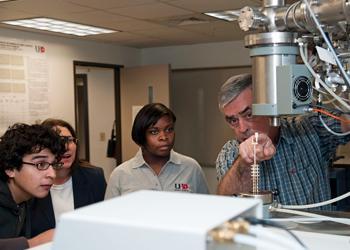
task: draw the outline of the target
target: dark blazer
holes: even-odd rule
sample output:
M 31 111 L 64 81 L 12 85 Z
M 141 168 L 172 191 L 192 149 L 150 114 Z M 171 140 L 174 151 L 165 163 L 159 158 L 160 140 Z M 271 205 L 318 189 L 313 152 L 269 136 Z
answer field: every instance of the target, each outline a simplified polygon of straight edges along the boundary
M 85 167 L 79 166 L 74 169 L 72 173 L 73 196 L 74 198 L 74 209 L 78 208 L 104 200 L 106 185 L 103 169 L 98 167 Z M 50 193 L 47 197 L 40 199 L 34 199 L 31 205 L 31 212 L 32 238 L 40 233 L 52 228 L 55 228 L 56 225 L 52 201 Z

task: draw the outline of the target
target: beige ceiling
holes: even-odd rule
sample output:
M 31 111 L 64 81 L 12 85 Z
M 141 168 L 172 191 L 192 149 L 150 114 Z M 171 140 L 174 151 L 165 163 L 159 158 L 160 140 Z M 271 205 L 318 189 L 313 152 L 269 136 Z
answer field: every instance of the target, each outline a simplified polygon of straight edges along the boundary
M 140 48 L 217 42 L 237 40 L 242 40 L 244 33 L 239 28 L 236 22 L 227 22 L 208 17 L 202 14 L 204 12 L 239 9 L 245 6 L 261 6 L 261 0 L 16 0 L 8 2 L 0 2 L 0 21 L 34 17 L 47 17 L 107 28 L 122 31 L 116 33 L 92 36 L 76 39 L 84 39 L 93 40 Z M 12 29 L 20 29 L 9 25 L 1 24 L 0 26 Z M 47 33 L 49 32 L 30 30 L 34 32 Z M 60 35 L 56 33 L 49 33 L 51 34 Z M 60 36 L 73 37 L 67 35 Z

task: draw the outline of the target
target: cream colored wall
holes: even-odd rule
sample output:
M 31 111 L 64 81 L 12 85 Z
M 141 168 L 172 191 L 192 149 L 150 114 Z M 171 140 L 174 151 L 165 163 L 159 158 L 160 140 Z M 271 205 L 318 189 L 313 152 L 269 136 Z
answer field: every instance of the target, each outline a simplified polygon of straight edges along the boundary
M 153 94 L 154 98 L 153 102 L 160 102 L 168 106 L 169 106 L 169 65 L 147 65 L 149 66 L 125 68 L 121 70 L 121 83 L 120 87 L 121 93 L 121 113 L 122 145 L 122 161 L 128 160 L 134 156 L 138 148 L 138 146 L 131 140 L 132 116 L 132 106 L 142 106 L 148 103 L 148 87 L 153 86 Z
M 205 44 L 199 44 L 178 46 L 160 47 L 142 49 L 142 65 L 157 64 L 171 64 L 171 69 L 183 69 L 206 68 L 231 67 L 236 66 L 246 66 L 250 64 L 249 50 L 244 47 L 244 41 L 228 41 L 230 42 L 225 42 Z
M 250 65 L 249 50 L 244 47 L 244 41 L 233 41 L 231 42 L 225 42 L 206 44 L 200 44 L 179 46 L 175 46 L 152 48 L 147 48 L 142 50 L 142 64 L 145 65 L 149 64 L 170 63 L 172 69 L 187 69 L 231 67 L 238 66 L 245 66 Z M 215 194 L 217 185 L 216 174 L 216 170 L 213 163 L 209 165 L 202 166 L 208 181 L 210 192 Z M 194 139 L 193 135 L 186 139 L 190 141 Z M 177 122 L 180 123 L 180 116 Z M 191 147 L 191 143 L 186 146 Z M 215 136 L 213 133 L 211 136 Z
M 141 60 L 140 50 L 136 49 L 108 44 L 85 41 L 77 39 L 75 40 L 56 36 L 44 35 L 33 33 L 0 28 L 0 38 L 26 40 L 33 41 L 37 41 L 46 45 L 46 51 L 49 67 L 49 94 L 51 117 L 60 118 L 66 120 L 73 125 L 75 124 L 74 101 L 74 91 L 73 60 L 82 61 L 116 64 L 128 66 L 132 66 L 139 65 Z
M 122 153 L 123 161 L 132 157 L 138 148 L 131 140 L 131 105 L 143 105 L 147 103 L 147 90 L 149 84 L 154 84 L 154 100 L 169 105 L 169 73 L 159 74 L 159 69 L 168 70 L 168 65 L 148 66 L 153 64 L 170 64 L 173 69 L 222 67 L 242 65 L 248 65 L 250 62 L 248 50 L 243 48 L 243 41 L 206 44 L 152 48 L 142 50 L 109 44 L 85 41 L 60 37 L 0 28 L 0 37 L 12 39 L 21 39 L 38 41 L 46 44 L 49 64 L 49 94 L 51 114 L 52 117 L 64 119 L 75 125 L 74 100 L 73 69 L 73 60 L 123 65 L 126 67 L 120 76 L 124 82 L 121 87 L 122 143 Z M 133 75 L 141 64 L 147 66 L 140 72 L 151 77 L 146 79 L 142 76 Z M 215 178 L 213 169 L 204 169 L 211 179 Z M 126 78 L 127 71 L 130 75 Z

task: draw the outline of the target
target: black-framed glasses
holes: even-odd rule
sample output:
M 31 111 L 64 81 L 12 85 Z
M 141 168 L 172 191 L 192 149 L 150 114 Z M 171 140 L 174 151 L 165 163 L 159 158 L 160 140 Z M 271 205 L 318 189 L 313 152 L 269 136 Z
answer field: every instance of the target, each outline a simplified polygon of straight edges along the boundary
M 78 139 L 71 136 L 60 136 L 61 138 L 64 142 L 66 144 L 74 143 L 77 144 L 78 140 Z
M 50 167 L 48 166 L 52 166 L 54 170 L 58 170 L 62 168 L 64 164 L 65 163 L 59 162 L 50 163 L 48 162 L 41 162 L 37 163 L 25 162 L 22 161 L 22 164 L 26 164 L 34 166 L 39 170 L 42 171 L 46 170 Z

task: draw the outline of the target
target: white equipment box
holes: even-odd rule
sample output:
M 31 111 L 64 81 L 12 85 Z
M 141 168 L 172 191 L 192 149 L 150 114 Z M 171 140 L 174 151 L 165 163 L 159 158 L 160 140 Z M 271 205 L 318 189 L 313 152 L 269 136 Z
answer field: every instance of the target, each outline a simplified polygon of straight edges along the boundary
M 86 250 L 105 249 L 132 250 L 177 250 L 181 249 L 204 250 L 208 249 L 207 244 L 207 233 L 212 229 L 229 220 L 242 216 L 262 217 L 262 205 L 260 200 L 207 195 L 170 192 L 148 191 L 140 191 L 102 202 L 67 213 L 62 216 L 56 230 L 52 250 L 73 250 L 82 249 Z

